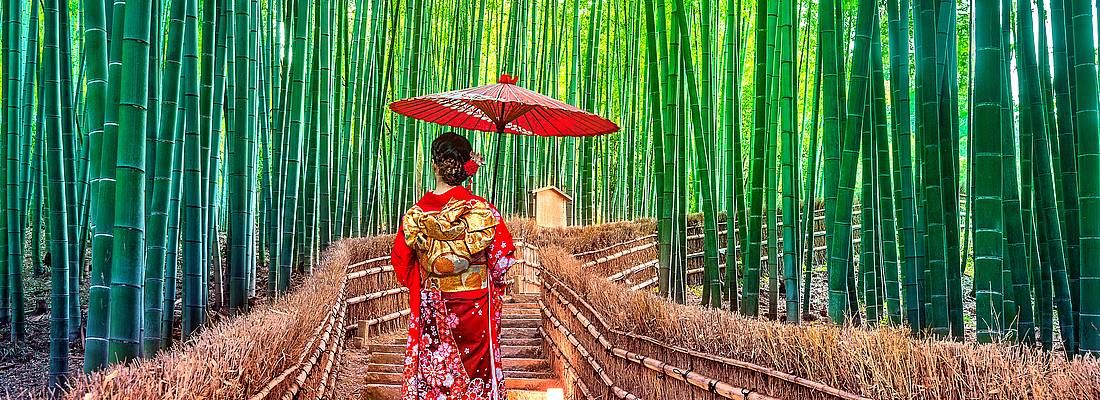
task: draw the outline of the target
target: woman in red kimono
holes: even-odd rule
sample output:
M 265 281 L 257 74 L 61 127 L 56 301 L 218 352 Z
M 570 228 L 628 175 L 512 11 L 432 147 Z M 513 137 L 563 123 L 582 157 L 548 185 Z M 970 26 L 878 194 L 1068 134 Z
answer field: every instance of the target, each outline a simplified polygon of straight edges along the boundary
M 392 263 L 398 280 L 410 290 L 409 336 L 404 365 L 403 396 L 404 400 L 506 400 L 499 341 L 504 276 L 513 263 L 514 244 L 498 211 L 484 199 L 474 195 L 460 185 L 476 173 L 481 161 L 464 137 L 447 132 L 433 141 L 431 151 L 437 189 L 424 195 L 403 217 L 392 251 Z

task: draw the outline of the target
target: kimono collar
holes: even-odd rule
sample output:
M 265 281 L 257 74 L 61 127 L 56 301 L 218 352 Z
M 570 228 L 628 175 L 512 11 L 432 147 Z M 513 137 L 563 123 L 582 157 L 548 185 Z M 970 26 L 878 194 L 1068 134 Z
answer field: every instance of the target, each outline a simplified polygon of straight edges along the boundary
M 478 198 L 470 194 L 469 190 L 461 186 L 457 186 L 448 190 L 441 194 L 437 194 L 430 191 L 425 194 L 416 204 L 424 210 L 437 210 L 442 209 L 451 199 L 466 200 Z

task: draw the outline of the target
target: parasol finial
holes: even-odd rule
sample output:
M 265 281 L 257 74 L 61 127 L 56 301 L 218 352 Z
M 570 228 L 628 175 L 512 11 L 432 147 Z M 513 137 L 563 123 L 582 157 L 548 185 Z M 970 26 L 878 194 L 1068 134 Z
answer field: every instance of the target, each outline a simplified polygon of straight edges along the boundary
M 509 84 L 513 85 L 516 84 L 519 78 L 518 76 L 514 76 L 507 74 L 502 74 L 498 80 L 498 83 L 505 84 Z

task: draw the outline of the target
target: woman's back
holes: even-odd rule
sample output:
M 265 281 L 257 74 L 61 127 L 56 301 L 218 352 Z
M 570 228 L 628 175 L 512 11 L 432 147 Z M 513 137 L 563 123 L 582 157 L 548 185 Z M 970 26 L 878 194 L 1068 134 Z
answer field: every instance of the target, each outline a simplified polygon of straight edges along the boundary
M 405 244 L 414 252 L 419 265 L 422 283 L 436 284 L 438 289 L 444 292 L 453 292 L 466 290 L 485 289 L 488 283 L 488 251 L 498 236 L 498 230 L 504 230 L 500 215 L 491 204 L 461 187 L 455 187 L 441 194 L 429 193 L 407 212 L 402 220 L 402 234 Z

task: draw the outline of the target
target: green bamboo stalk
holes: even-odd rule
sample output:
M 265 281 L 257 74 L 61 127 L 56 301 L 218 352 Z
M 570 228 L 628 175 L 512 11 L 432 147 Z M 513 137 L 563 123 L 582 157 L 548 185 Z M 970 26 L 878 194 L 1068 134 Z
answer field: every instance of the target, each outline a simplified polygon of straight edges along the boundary
M 128 71 L 128 78 L 121 83 L 119 106 L 118 155 L 116 170 L 116 199 L 121 199 L 115 205 L 115 221 L 113 229 L 111 279 L 111 312 L 109 334 L 108 359 L 110 363 L 123 363 L 140 356 L 143 324 L 143 291 L 145 264 L 145 208 L 146 202 L 145 157 L 148 89 L 150 85 L 148 73 L 151 2 L 140 0 L 127 0 L 122 47 L 121 67 Z
M 866 0 L 861 0 L 859 4 L 856 25 L 856 39 L 854 44 L 850 91 L 847 98 L 847 107 L 848 113 L 845 123 L 845 133 L 840 168 L 840 172 L 834 223 L 834 236 L 829 244 L 829 316 L 836 323 L 845 323 L 849 312 L 848 303 L 847 275 L 850 267 L 851 215 L 853 208 L 853 189 L 861 139 L 859 133 L 862 126 L 869 90 L 871 32 L 873 24 L 877 21 L 877 10 L 873 2 Z
M 780 69 L 778 40 L 778 1 L 768 3 L 767 24 L 768 39 L 766 50 L 769 54 L 768 83 L 766 87 L 767 133 L 767 146 L 764 154 L 765 186 L 765 228 L 768 239 L 765 246 L 767 258 L 768 287 L 768 318 L 778 319 L 779 256 L 778 199 L 779 183 L 777 161 L 779 157 L 778 146 L 780 132 L 778 103 L 780 90 L 778 82 Z
M 859 294 L 864 302 L 867 327 L 875 327 L 879 324 L 881 316 L 881 299 L 879 295 L 879 263 L 878 256 L 881 252 L 879 246 L 880 222 L 876 217 L 876 209 L 874 195 L 876 186 L 874 168 L 875 163 L 873 142 L 874 138 L 873 126 L 876 122 L 872 110 L 872 99 L 864 107 L 865 118 L 861 129 L 860 168 L 861 177 L 860 206 L 860 230 L 858 284 Z M 876 74 L 872 70 L 870 79 L 874 80 Z M 869 90 L 869 98 L 875 94 Z M 875 42 L 872 34 L 872 49 Z
M 757 316 L 759 311 L 759 299 L 762 216 L 761 212 L 763 205 L 763 183 L 765 171 L 764 161 L 765 157 L 764 153 L 767 136 L 766 88 L 768 83 L 767 68 L 767 19 L 766 12 L 769 0 L 760 0 L 757 4 L 757 10 L 755 36 L 756 64 L 754 70 L 754 91 L 755 95 L 753 112 L 752 159 L 750 170 L 749 209 L 747 243 L 742 243 L 747 252 L 742 289 L 741 314 L 748 316 Z
M 4 187 L 5 193 L 0 196 L 0 213 L 4 213 L 0 220 L 0 259 L 0 325 L 5 325 L 11 322 L 11 302 L 9 281 L 10 277 L 9 269 L 15 269 L 8 256 L 8 246 L 7 195 L 7 156 L 8 150 L 7 139 L 7 108 L 8 103 L 6 97 L 10 97 L 10 92 L 7 87 L 8 81 L 7 77 L 11 72 L 11 65 L 15 62 L 9 62 L 9 48 L 11 43 L 8 37 L 10 32 L 7 28 L 9 15 L 6 11 L 10 4 L 6 1 L 0 7 L 0 11 L 5 11 L 0 17 L 2 24 L 2 48 L 0 48 L 0 64 L 3 64 L 2 73 L 0 77 L 0 87 L 5 98 L 5 104 L 0 107 L 0 144 L 5 145 L 0 153 L 0 187 Z
M 729 303 L 729 309 L 733 311 L 739 309 L 738 276 L 740 258 L 738 242 L 746 233 L 745 225 L 744 176 L 741 146 L 741 88 L 740 84 L 741 42 L 741 0 L 728 0 L 726 6 L 725 72 L 724 85 L 724 123 L 725 135 L 729 143 L 726 150 L 727 176 L 727 230 L 725 288 L 725 296 Z
M 1017 340 L 1033 345 L 1036 341 L 1035 322 L 1035 309 L 1032 294 L 1032 272 L 1038 269 L 1037 245 L 1034 230 L 1035 200 L 1034 174 L 1035 142 L 1034 136 L 1047 129 L 1047 116 L 1052 114 L 1045 107 L 1037 64 L 1036 45 L 1034 38 L 1032 20 L 1033 13 L 1030 2 L 1019 2 L 1017 6 L 1018 26 L 1015 39 L 1019 45 L 1019 49 L 1016 53 L 1018 81 L 1022 83 L 1020 87 L 1020 171 L 1022 202 L 1021 230 L 1024 240 L 1025 259 L 1018 262 L 1013 272 L 1013 292 L 1018 309 L 1019 321 L 1017 328 Z M 1041 25 L 1046 26 L 1045 20 L 1041 20 Z
M 156 165 L 152 188 L 147 230 L 146 280 L 144 289 L 145 319 L 146 323 L 143 335 L 143 352 L 146 356 L 155 354 L 164 347 L 163 337 L 166 333 L 161 323 L 165 313 L 172 313 L 172 304 L 166 307 L 162 299 L 165 286 L 167 276 L 175 277 L 175 264 L 172 258 L 169 269 L 167 253 L 175 254 L 175 248 L 169 249 L 167 243 L 175 241 L 168 238 L 170 214 L 171 193 L 179 181 L 172 178 L 179 161 L 177 155 L 176 128 L 178 116 L 181 76 L 181 62 L 183 46 L 185 0 L 174 0 L 171 4 L 168 21 L 168 38 L 161 84 L 163 91 L 163 100 L 161 117 L 157 124 L 160 134 L 157 139 L 155 153 Z
M 23 64 L 22 37 L 22 5 L 17 1 L 8 2 L 4 19 L 5 38 L 3 60 L 3 123 L 4 147 L 3 156 L 5 167 L 0 172 L 4 174 L 4 200 L 5 228 L 0 239 L 4 241 L 2 257 L 6 258 L 6 271 L 0 267 L 0 273 L 5 275 L 6 281 L 0 294 L 5 299 L 0 305 L 0 312 L 6 317 L 10 315 L 11 329 L 10 337 L 14 343 L 23 340 L 26 334 L 26 323 L 24 315 L 24 298 L 22 276 L 23 265 L 22 218 L 20 214 L 19 184 L 20 180 L 19 144 L 20 132 L 23 126 L 20 122 L 23 101 L 28 101 L 21 98 L 23 90 L 20 84 L 20 68 Z
M 64 62 L 60 64 L 59 86 L 61 126 L 63 138 L 66 144 L 63 149 L 65 175 L 68 179 L 65 184 L 67 207 L 69 211 L 66 215 L 69 232 L 68 250 L 69 272 L 69 318 L 75 320 L 68 324 L 69 342 L 78 342 L 81 336 L 81 327 L 80 282 L 84 272 L 84 247 L 86 230 L 82 222 L 86 217 L 84 188 L 87 183 L 85 171 L 87 162 L 78 162 L 78 155 L 85 161 L 88 156 L 87 147 L 76 140 L 82 136 L 76 131 L 75 120 L 73 114 L 72 63 Z M 64 60 L 71 60 L 71 29 L 69 12 L 61 12 L 59 16 L 59 59 Z M 60 0 L 58 9 L 65 10 L 70 9 L 68 0 Z M 82 168 L 78 174 L 78 167 Z
M 897 199 L 897 209 L 901 222 L 902 273 L 904 282 L 904 302 L 906 309 L 906 318 L 913 333 L 919 332 L 923 324 L 925 314 L 922 305 L 918 283 L 923 268 L 917 262 L 917 254 L 918 248 L 915 235 L 916 215 L 914 197 L 914 171 L 912 163 L 912 140 L 911 133 L 909 69 L 909 8 L 907 0 L 891 0 L 886 3 L 889 19 L 890 71 L 891 109 L 893 113 L 892 141 L 896 155 L 895 176 L 900 177 L 895 182 L 899 192 Z
M 1062 308 L 1070 303 L 1065 298 L 1054 300 L 1052 286 L 1064 286 L 1054 281 L 1053 270 L 1065 270 L 1065 262 L 1064 245 L 1062 240 L 1058 206 L 1056 199 L 1055 183 L 1056 179 L 1053 175 L 1053 162 L 1051 155 L 1056 147 L 1049 138 L 1055 137 L 1054 132 L 1040 130 L 1034 135 L 1035 155 L 1036 208 L 1036 222 L 1037 240 L 1041 259 L 1049 261 L 1039 264 L 1041 270 L 1036 285 L 1037 310 L 1040 335 L 1040 341 L 1045 349 L 1049 351 L 1052 347 L 1053 330 L 1051 325 L 1053 318 L 1052 304 L 1058 303 L 1061 321 L 1071 320 L 1069 309 Z M 1071 348 L 1068 342 L 1072 341 L 1073 331 L 1063 326 L 1063 341 L 1067 342 L 1067 349 Z M 1071 337 L 1066 337 L 1066 332 Z
M 183 180 L 184 124 L 186 113 L 183 108 L 183 91 L 177 95 L 177 114 L 183 112 L 185 118 L 176 118 L 175 125 L 172 129 L 173 135 L 173 150 L 171 173 L 170 191 L 168 196 L 167 233 L 167 245 L 164 266 L 164 285 L 161 295 L 161 336 L 163 340 L 162 349 L 170 346 L 173 338 L 171 334 L 174 320 L 175 299 L 177 284 L 177 271 L 179 260 L 178 256 L 180 249 L 179 242 L 181 238 L 180 229 L 181 214 L 180 209 Z M 182 68 L 180 80 L 185 84 L 189 81 L 183 73 L 187 73 L 188 68 Z M 186 38 L 187 25 L 184 24 L 181 30 Z M 186 67 L 187 59 L 182 63 Z
M 655 18 L 663 19 L 664 15 L 654 17 L 654 0 L 645 0 L 646 16 L 646 71 L 649 102 L 650 126 L 664 126 L 664 117 L 661 109 L 662 101 L 661 92 L 662 86 L 660 66 L 664 66 L 665 62 L 658 56 L 665 47 L 659 45 Z M 669 284 L 670 243 L 671 235 L 669 221 L 663 218 L 666 210 L 670 211 L 671 207 L 663 196 L 658 195 L 657 199 L 659 211 L 661 218 L 657 224 L 659 249 L 658 254 L 658 270 L 659 294 L 663 297 L 668 296 Z M 653 163 L 657 185 L 660 189 L 665 186 L 671 171 L 666 169 L 667 165 L 664 161 L 666 151 L 665 147 L 670 145 L 664 141 L 664 135 L 652 131 L 651 136 L 654 154 L 660 159 Z
M 1086 33 L 1094 30 L 1093 3 L 1086 0 L 1073 1 L 1073 40 L 1078 62 L 1074 64 L 1077 94 L 1074 100 L 1077 122 L 1077 135 L 1076 139 L 1080 208 L 1078 231 L 1079 243 L 1079 259 L 1072 259 L 1070 266 L 1076 265 L 1079 270 L 1079 282 L 1073 282 L 1074 270 L 1070 270 L 1070 283 L 1074 309 L 1079 311 L 1075 322 L 1080 340 L 1080 351 L 1092 355 L 1100 354 L 1100 298 L 1094 294 L 1100 293 L 1100 268 L 1095 261 L 1100 258 L 1100 181 L 1100 126 L 1100 111 L 1098 107 L 1098 88 L 1095 59 L 1091 56 L 1095 49 L 1094 37 Z M 1073 354 L 1077 350 L 1068 346 L 1067 352 Z
M 940 102 L 941 115 L 947 117 L 941 119 L 941 132 L 947 132 L 941 136 L 941 146 L 951 151 L 938 153 L 944 166 L 942 178 L 945 212 L 945 228 L 947 240 L 947 263 L 949 314 L 950 329 L 953 340 L 962 340 L 964 335 L 963 294 L 961 274 L 963 266 L 960 255 L 959 208 L 959 180 L 960 172 L 959 158 L 960 148 L 959 131 L 958 76 L 957 68 L 941 68 L 944 74 L 946 88 L 942 94 L 945 100 Z M 954 45 L 957 30 L 955 13 L 946 13 L 948 17 L 938 21 L 937 50 L 946 49 L 945 65 L 954 65 L 958 63 L 957 46 Z M 945 0 L 941 0 L 937 5 L 938 12 L 944 14 L 945 10 L 954 9 L 956 4 Z
M 40 25 L 39 27 L 40 2 L 34 0 L 31 7 L 26 41 L 22 96 L 22 111 L 21 120 L 23 124 L 21 132 L 24 142 L 24 151 L 21 159 L 23 180 L 25 186 L 21 191 L 21 206 L 20 217 L 28 218 L 28 207 L 32 208 L 31 213 L 37 212 L 41 202 L 30 201 L 40 189 L 42 184 L 33 182 L 41 177 L 38 171 L 38 162 L 32 162 L 36 157 L 41 158 L 43 153 L 41 142 L 34 136 L 39 132 L 34 130 L 37 119 L 34 114 L 36 88 L 42 86 L 38 79 L 40 46 L 39 39 Z M 38 261 L 39 254 L 37 250 L 40 242 L 32 240 L 32 257 L 35 261 L 32 270 L 35 276 L 40 276 L 42 264 Z M 25 226 L 29 223 L 33 223 L 33 217 L 28 221 L 23 221 L 20 226 Z M 37 225 L 31 225 L 32 232 L 37 232 Z M 33 143 L 35 148 L 30 148 Z
M 318 212 L 319 246 L 327 246 L 332 240 L 332 226 L 330 218 L 330 203 L 332 180 L 331 144 L 333 127 L 331 116 L 334 110 L 332 95 L 333 88 L 332 73 L 333 56 L 329 50 L 332 46 L 332 29 L 331 14 L 333 9 L 332 2 L 328 0 L 321 0 L 320 5 L 319 25 L 321 45 L 319 49 L 321 78 L 320 83 L 320 125 L 318 179 Z
M 943 169 L 940 159 L 941 143 L 939 99 L 936 68 L 937 61 L 935 20 L 935 5 L 932 0 L 919 0 L 920 18 L 914 21 L 917 27 L 915 35 L 919 36 L 917 49 L 918 67 L 918 130 L 923 151 L 921 155 L 922 196 L 924 203 L 921 208 L 924 214 L 925 244 L 927 263 L 925 276 L 928 294 L 928 320 L 934 335 L 946 336 L 950 333 L 947 268 L 948 249 L 944 206 Z
M 674 107 L 673 93 L 670 87 L 673 75 L 672 66 L 675 60 L 670 57 L 670 49 L 666 33 L 665 2 L 656 1 L 655 32 L 658 60 L 660 66 L 661 86 L 661 98 L 663 102 L 659 106 L 662 112 L 662 128 L 660 132 L 663 149 L 658 162 L 662 164 L 663 178 L 658 178 L 658 241 L 659 245 L 658 266 L 658 294 L 663 298 L 670 296 L 672 289 L 672 277 L 674 225 L 673 220 L 674 210 L 673 189 L 675 172 L 674 165 L 675 144 L 673 139 Z M 574 28 L 574 46 L 579 48 L 579 27 Z M 574 14 L 578 14 L 579 2 L 575 2 Z
M 113 259 L 112 255 L 115 216 L 116 174 L 118 122 L 118 104 L 121 93 L 121 64 L 124 23 L 124 1 L 118 0 L 112 6 L 113 26 L 118 29 L 113 30 L 109 57 L 95 62 L 105 64 L 91 69 L 98 69 L 106 65 L 108 70 L 94 73 L 98 76 L 105 72 L 107 81 L 89 88 L 88 94 L 97 96 L 88 101 L 93 113 L 103 112 L 101 116 L 89 115 L 93 123 L 98 119 L 102 121 L 102 132 L 97 135 L 94 130 L 91 134 L 89 149 L 93 154 L 91 170 L 94 175 L 89 185 L 93 192 L 90 198 L 92 209 L 91 219 L 94 224 L 92 242 L 92 260 L 89 284 L 88 325 L 85 340 L 85 357 L 84 368 L 86 373 L 105 368 L 108 362 L 110 307 L 110 290 Z M 92 21 L 98 17 L 86 15 Z M 96 136 L 100 136 L 97 147 Z
M 228 304 L 231 310 L 238 312 L 247 311 L 247 270 L 253 267 L 253 259 L 248 255 L 249 244 L 246 237 L 249 230 L 253 229 L 252 221 L 248 220 L 249 205 L 247 188 L 252 177 L 247 175 L 248 139 L 250 132 L 249 114 L 250 110 L 248 86 L 251 67 L 248 58 L 250 19 L 250 8 L 247 0 L 235 0 L 234 64 L 235 91 L 235 107 L 230 121 L 235 125 L 233 134 L 228 136 L 228 146 L 232 151 L 227 162 L 228 176 L 227 188 L 230 219 L 227 239 L 229 252 L 229 289 Z
M 816 73 L 812 106 L 809 112 L 812 116 L 812 121 L 810 149 L 806 159 L 805 174 L 809 176 L 805 181 L 805 205 L 802 222 L 803 230 L 802 234 L 803 238 L 803 258 L 802 315 L 810 314 L 810 309 L 812 289 L 812 277 L 814 270 L 816 236 L 815 221 L 817 206 L 818 166 L 822 155 L 819 131 L 819 122 L 821 114 L 820 105 L 820 98 L 822 89 L 821 78 L 822 72 L 820 44 L 819 43 L 817 61 L 815 65 Z
M 823 118 L 822 128 L 823 156 L 823 180 L 825 211 L 825 224 L 827 251 L 832 252 L 833 237 L 838 234 L 833 230 L 837 212 L 837 198 L 841 169 L 841 149 L 846 113 L 844 101 L 844 79 L 841 41 L 839 32 L 843 27 L 838 27 L 836 23 L 840 16 L 838 11 L 840 6 L 835 0 L 823 0 L 820 5 L 819 20 L 819 41 L 821 45 L 822 64 Z M 846 292 L 845 269 L 835 267 L 830 262 L 828 270 L 828 278 L 830 294 L 830 316 L 837 320 L 846 310 L 841 297 Z
M 892 325 L 900 324 L 902 317 L 899 281 L 897 235 L 892 176 L 892 161 L 894 153 L 890 151 L 889 133 L 887 127 L 886 91 L 884 74 L 880 28 L 876 24 L 874 35 L 875 40 L 872 54 L 873 70 L 872 85 L 873 95 L 873 129 L 872 138 L 875 148 L 874 160 L 877 173 L 875 177 L 878 196 L 875 200 L 876 214 L 877 244 L 880 248 L 879 255 L 881 275 L 881 298 L 885 303 L 887 322 Z
M 302 120 L 305 97 L 304 88 L 305 67 L 309 57 L 305 51 L 311 8 L 308 3 L 304 1 L 299 3 L 297 8 L 293 43 L 295 55 L 291 61 L 289 95 L 289 102 L 290 111 L 286 114 L 289 121 L 287 134 L 292 151 L 286 152 L 286 168 L 283 192 L 285 196 L 280 210 L 281 218 L 282 240 L 279 251 L 279 267 L 277 271 L 275 293 L 281 295 L 289 289 L 291 269 L 295 259 L 294 228 L 296 220 L 296 212 L 298 208 L 299 176 L 301 172 L 301 144 L 304 129 Z
M 778 25 L 779 81 L 792 83 L 780 85 L 780 93 L 779 110 L 782 163 L 781 169 L 783 198 L 782 203 L 783 274 L 785 278 L 787 322 L 798 323 L 800 320 L 799 295 L 800 260 L 795 249 L 797 238 L 796 228 L 798 199 L 798 187 L 795 181 L 796 169 L 796 122 L 798 104 L 794 97 L 796 91 L 793 83 L 798 80 L 794 60 L 796 52 L 795 26 L 798 22 L 798 16 L 794 13 L 795 1 L 779 2 L 779 18 Z M 777 293 L 778 276 L 772 275 L 773 293 Z M 779 232 L 768 231 L 773 241 L 778 240 Z
M 183 207 L 183 305 L 182 314 L 183 336 L 186 339 L 195 333 L 206 321 L 206 306 L 204 293 L 207 289 L 203 261 L 205 249 L 202 238 L 204 228 L 203 223 L 201 170 L 203 169 L 200 153 L 200 135 L 199 131 L 200 109 L 200 90 L 199 86 L 197 0 L 186 0 L 183 59 L 184 102 L 183 181 L 182 197 Z
M 1082 180 L 1081 159 L 1081 132 L 1091 132 L 1082 124 L 1091 124 L 1094 120 L 1096 95 L 1093 88 L 1095 77 L 1083 70 L 1089 65 L 1096 66 L 1091 57 L 1085 58 L 1083 54 L 1092 54 L 1094 50 L 1086 50 L 1086 38 L 1076 38 L 1079 33 L 1092 29 L 1091 5 L 1085 6 L 1085 2 L 1066 0 L 1062 2 L 1064 10 L 1060 13 L 1065 22 L 1061 26 L 1053 25 L 1051 30 L 1058 30 L 1067 37 L 1061 43 L 1066 46 L 1065 60 L 1067 79 L 1069 120 L 1073 128 L 1059 131 L 1059 149 L 1056 157 L 1059 161 L 1062 173 L 1058 176 L 1062 181 L 1063 194 L 1059 199 L 1064 217 L 1062 224 L 1066 251 L 1066 266 L 1069 279 L 1071 300 L 1075 312 L 1073 319 L 1077 328 L 1079 305 L 1079 278 L 1081 265 L 1082 209 L 1086 196 L 1082 194 L 1088 181 Z M 1078 350 L 1072 347 L 1067 353 L 1074 354 Z
M 61 62 L 59 33 L 60 17 L 59 0 L 45 0 L 43 9 L 45 21 L 43 64 L 43 95 L 42 100 L 47 153 L 46 162 L 48 166 L 50 209 L 49 223 L 51 262 L 51 276 L 50 355 L 47 387 L 52 391 L 58 391 L 65 387 L 68 370 L 69 352 L 68 326 L 70 322 L 69 315 L 69 264 L 68 254 L 69 242 L 66 212 L 65 173 L 63 166 L 63 140 L 60 117 L 60 66 Z

